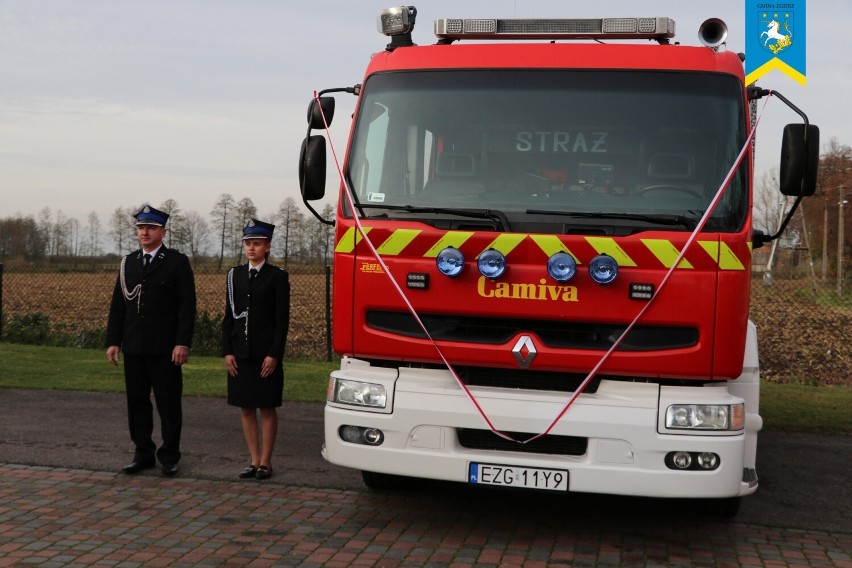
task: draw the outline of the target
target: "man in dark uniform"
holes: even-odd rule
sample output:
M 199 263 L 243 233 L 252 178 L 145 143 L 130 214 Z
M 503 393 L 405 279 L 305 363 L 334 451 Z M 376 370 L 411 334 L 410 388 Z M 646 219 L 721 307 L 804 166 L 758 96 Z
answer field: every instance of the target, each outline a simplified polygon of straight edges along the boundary
M 182 421 L 182 365 L 188 360 L 196 314 L 196 297 L 194 277 L 188 258 L 184 254 L 163 246 L 168 214 L 147 205 L 135 215 L 137 235 L 141 248 L 123 258 L 111 301 L 106 337 L 107 359 L 112 365 L 118 365 L 120 351 L 124 350 L 124 366 L 130 434 L 136 448 L 133 461 L 121 469 L 122 473 L 133 474 L 155 466 L 158 458 L 165 476 L 177 474 L 180 457 L 180 441 Z M 162 444 L 158 450 L 152 439 L 153 427 L 153 409 L 150 397 L 152 389 L 161 423 Z

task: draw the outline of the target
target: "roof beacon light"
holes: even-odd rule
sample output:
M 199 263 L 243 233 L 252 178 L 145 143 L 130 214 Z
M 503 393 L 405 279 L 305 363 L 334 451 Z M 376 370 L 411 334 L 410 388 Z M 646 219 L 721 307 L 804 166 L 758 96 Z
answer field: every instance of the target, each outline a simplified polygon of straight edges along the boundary
M 438 253 L 436 260 L 436 264 L 439 271 L 443 274 L 450 277 L 457 277 L 463 270 L 465 261 L 464 256 L 459 250 L 453 247 L 446 247 Z
M 410 46 L 410 35 L 414 28 L 417 11 L 414 6 L 398 6 L 390 8 L 381 11 L 377 19 L 377 26 L 380 33 L 393 38 L 395 36 L 404 36 Z
M 487 278 L 494 279 L 498 278 L 504 274 L 506 267 L 506 258 L 501 252 L 492 248 L 481 253 L 477 260 L 478 269 L 482 275 Z
M 603 285 L 607 285 L 614 281 L 618 273 L 618 264 L 614 258 L 605 254 L 601 254 L 592 259 L 589 264 L 589 273 L 591 278 L 597 283 Z
M 577 266 L 575 259 L 572 255 L 564 251 L 560 251 L 553 254 L 547 261 L 547 270 L 550 276 L 558 282 L 567 282 L 576 274 Z
M 652 39 L 665 44 L 675 35 L 675 21 L 666 17 L 645 17 L 640 18 L 566 19 L 435 19 L 434 31 L 437 37 L 447 40 L 476 39 L 510 39 L 533 40 L 577 39 L 581 40 L 634 39 Z

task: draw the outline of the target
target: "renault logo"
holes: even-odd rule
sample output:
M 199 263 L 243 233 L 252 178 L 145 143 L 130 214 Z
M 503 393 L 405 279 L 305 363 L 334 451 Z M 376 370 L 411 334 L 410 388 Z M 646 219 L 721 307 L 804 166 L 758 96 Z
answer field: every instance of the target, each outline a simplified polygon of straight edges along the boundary
M 525 335 L 520 337 L 512 350 L 513 355 L 521 368 L 529 368 L 535 357 L 536 357 L 537 351 L 531 337 Z

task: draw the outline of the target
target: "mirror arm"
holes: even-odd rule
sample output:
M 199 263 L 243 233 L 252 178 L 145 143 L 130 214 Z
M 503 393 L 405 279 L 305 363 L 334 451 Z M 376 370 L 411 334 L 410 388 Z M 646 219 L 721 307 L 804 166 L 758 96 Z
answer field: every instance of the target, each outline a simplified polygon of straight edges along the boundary
M 765 244 L 777 239 L 782 235 L 797 209 L 804 196 L 800 196 L 797 197 L 790 210 L 783 221 L 778 231 L 773 235 L 767 235 L 760 232 L 753 232 L 753 248 L 758 248 Z
M 806 114 L 778 91 L 767 89 L 763 89 L 755 85 L 751 85 L 747 89 L 749 100 L 757 100 L 766 96 L 774 96 L 779 98 L 783 102 L 792 110 L 801 116 L 805 125 L 805 140 L 807 140 L 807 128 L 809 124 L 809 120 Z
M 326 225 L 333 226 L 335 225 L 335 220 L 328 220 L 322 217 L 320 213 L 317 212 L 303 196 L 303 203 L 314 216 L 322 223 Z
M 356 95 L 356 96 L 360 94 L 361 84 L 357 84 L 351 87 L 331 88 L 320 91 L 317 95 L 318 98 L 326 94 L 331 93 L 340 92 L 344 92 Z

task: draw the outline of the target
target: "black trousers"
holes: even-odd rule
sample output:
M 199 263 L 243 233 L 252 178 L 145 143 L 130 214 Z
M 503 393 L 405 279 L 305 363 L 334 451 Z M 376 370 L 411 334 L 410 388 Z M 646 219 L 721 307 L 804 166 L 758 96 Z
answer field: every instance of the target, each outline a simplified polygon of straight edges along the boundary
M 125 379 L 130 436 L 135 445 L 135 460 L 150 461 L 156 456 L 162 464 L 176 464 L 180 459 L 180 442 L 182 423 L 182 407 L 181 400 L 183 387 L 181 367 L 173 364 L 170 355 L 125 355 L 124 360 Z M 150 397 L 152 390 L 161 424 L 162 444 L 158 450 L 152 438 L 153 430 L 153 409 Z

